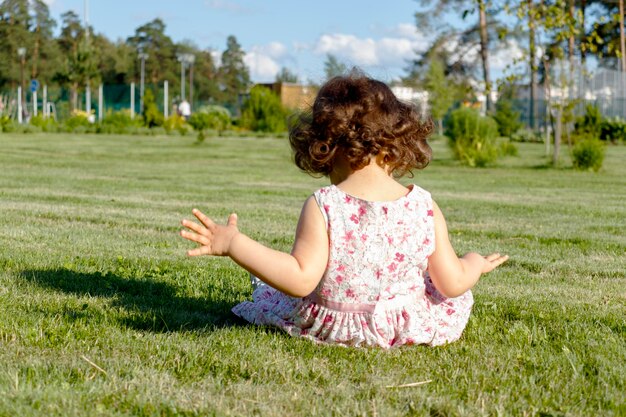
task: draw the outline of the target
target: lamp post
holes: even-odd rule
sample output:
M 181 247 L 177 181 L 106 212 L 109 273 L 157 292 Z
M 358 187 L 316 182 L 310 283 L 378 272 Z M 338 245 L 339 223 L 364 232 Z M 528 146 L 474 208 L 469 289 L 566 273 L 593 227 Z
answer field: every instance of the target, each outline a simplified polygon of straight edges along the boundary
M 189 81 L 189 96 L 190 110 L 194 111 L 193 110 L 193 65 L 195 61 L 195 55 L 190 54 L 189 61 L 190 66 Z
M 17 53 L 20 58 L 21 67 L 20 76 L 21 93 L 19 99 L 20 100 L 22 109 L 25 109 L 25 81 L 24 74 L 25 64 L 26 48 L 24 47 L 17 48 Z
M 143 115 L 144 109 L 144 92 L 145 70 L 145 61 L 148 57 L 148 54 L 145 53 L 140 51 L 138 55 L 138 57 L 141 61 L 140 76 L 140 111 Z
M 195 60 L 195 56 L 190 53 L 182 53 L 177 56 L 179 62 L 181 62 L 181 100 L 185 100 L 185 69 L 187 64 L 192 64 Z

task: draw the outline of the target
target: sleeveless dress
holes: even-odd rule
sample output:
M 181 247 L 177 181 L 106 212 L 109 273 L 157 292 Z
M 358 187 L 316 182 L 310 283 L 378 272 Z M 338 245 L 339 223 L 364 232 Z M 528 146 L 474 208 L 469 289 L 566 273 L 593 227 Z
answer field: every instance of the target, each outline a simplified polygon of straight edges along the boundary
M 314 196 L 326 221 L 330 247 L 328 264 L 320 283 L 310 295 L 302 298 L 291 297 L 267 285 L 261 285 L 254 290 L 251 301 L 243 302 L 232 309 L 235 314 L 252 323 L 277 326 L 294 336 L 301 336 L 317 342 L 354 346 L 377 346 L 387 348 L 408 344 L 441 345 L 458 339 L 467 324 L 473 302 L 471 290 L 456 298 L 446 298 L 436 290 L 427 272 L 428 258 L 433 252 L 435 242 L 432 198 L 428 192 L 415 185 L 410 185 L 408 194 L 398 200 L 385 202 L 366 201 L 347 194 L 333 184 L 315 191 Z

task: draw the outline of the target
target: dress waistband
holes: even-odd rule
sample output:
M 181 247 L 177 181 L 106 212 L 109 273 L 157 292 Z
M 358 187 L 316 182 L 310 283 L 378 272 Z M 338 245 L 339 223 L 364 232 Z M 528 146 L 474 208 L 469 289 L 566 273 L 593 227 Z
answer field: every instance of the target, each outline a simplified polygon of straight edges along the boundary
M 409 294 L 396 296 L 388 300 L 382 300 L 375 304 L 357 303 L 349 303 L 339 302 L 323 299 L 317 293 L 313 293 L 308 296 L 305 299 L 317 304 L 333 310 L 341 312 L 364 313 L 373 313 L 378 305 L 394 302 L 393 307 L 401 307 L 416 301 L 417 294 Z

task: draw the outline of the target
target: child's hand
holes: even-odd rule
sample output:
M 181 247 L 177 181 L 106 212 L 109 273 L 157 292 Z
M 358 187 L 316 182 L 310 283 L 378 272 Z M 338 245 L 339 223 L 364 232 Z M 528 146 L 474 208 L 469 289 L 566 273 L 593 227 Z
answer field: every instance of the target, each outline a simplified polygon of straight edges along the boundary
M 482 268 L 482 273 L 486 273 L 490 272 L 496 268 L 509 259 L 509 255 L 502 255 L 498 253 L 494 253 L 484 257 L 484 260 Z
M 184 219 L 181 224 L 191 231 L 183 230 L 179 234 L 186 239 L 197 243 L 201 246 L 187 252 L 188 256 L 208 255 L 225 256 L 229 254 L 230 245 L 233 239 L 239 232 L 237 226 L 237 215 L 234 213 L 229 216 L 226 226 L 215 224 L 212 220 L 197 209 L 193 209 L 191 213 L 203 224 L 198 224 L 194 222 Z

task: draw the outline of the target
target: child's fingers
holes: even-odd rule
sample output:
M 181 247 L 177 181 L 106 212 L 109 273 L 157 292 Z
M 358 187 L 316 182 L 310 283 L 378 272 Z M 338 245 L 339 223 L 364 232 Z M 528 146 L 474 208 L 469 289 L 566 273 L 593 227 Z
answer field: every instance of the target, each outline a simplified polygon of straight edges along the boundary
M 495 253 L 485 256 L 485 259 L 490 262 L 492 262 L 493 261 L 501 256 L 500 253 Z
M 193 256 L 210 255 L 211 253 L 210 248 L 207 246 L 201 246 L 201 247 L 187 251 L 187 255 L 189 256 Z
M 493 268 L 500 266 L 503 263 L 509 259 L 508 255 L 493 254 L 489 256 L 493 257 L 491 259 L 487 258 L 488 261 L 492 264 Z
M 203 226 L 191 221 L 185 219 L 182 221 L 182 225 L 195 232 L 202 235 L 208 235 L 209 233 L 208 229 Z
M 211 241 L 208 237 L 203 235 L 190 232 L 183 230 L 180 233 L 181 236 L 186 239 L 200 244 L 204 246 L 210 245 Z
M 209 229 L 215 226 L 215 223 L 207 216 L 197 209 L 193 209 L 192 212 L 197 219 Z

